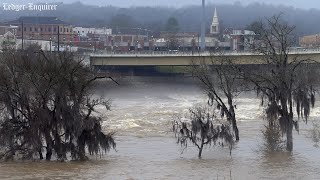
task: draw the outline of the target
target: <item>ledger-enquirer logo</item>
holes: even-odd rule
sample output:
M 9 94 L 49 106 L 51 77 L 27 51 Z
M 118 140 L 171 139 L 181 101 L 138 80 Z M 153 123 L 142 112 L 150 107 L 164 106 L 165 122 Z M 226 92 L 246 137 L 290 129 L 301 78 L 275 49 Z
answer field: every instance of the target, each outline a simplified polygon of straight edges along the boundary
M 3 10 L 6 11 L 52 11 L 57 10 L 57 6 L 59 5 L 45 3 L 43 4 L 35 4 L 33 3 L 21 4 L 3 3 Z

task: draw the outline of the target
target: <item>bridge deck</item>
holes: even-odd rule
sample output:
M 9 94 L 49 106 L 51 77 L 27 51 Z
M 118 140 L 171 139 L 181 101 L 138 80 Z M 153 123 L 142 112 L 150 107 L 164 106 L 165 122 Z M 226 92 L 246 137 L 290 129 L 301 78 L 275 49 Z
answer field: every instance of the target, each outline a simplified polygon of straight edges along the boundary
M 249 52 L 235 52 L 215 53 L 217 54 L 207 52 L 199 53 L 165 52 L 147 52 L 142 53 L 134 53 L 112 54 L 90 54 L 90 64 L 93 66 L 187 66 L 191 64 L 191 62 L 198 64 L 203 63 L 212 63 L 215 59 L 222 58 L 228 58 L 233 60 L 237 64 L 263 64 L 265 56 L 261 54 Z M 320 62 L 320 49 L 301 49 L 297 50 L 289 50 L 289 61 L 292 61 L 294 59 L 311 59 Z

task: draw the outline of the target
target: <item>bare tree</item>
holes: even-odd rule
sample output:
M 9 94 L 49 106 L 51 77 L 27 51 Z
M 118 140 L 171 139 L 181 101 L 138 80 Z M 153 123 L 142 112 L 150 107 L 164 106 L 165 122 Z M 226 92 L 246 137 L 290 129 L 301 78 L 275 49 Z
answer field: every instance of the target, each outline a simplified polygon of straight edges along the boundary
M 228 121 L 221 122 L 215 115 L 214 111 L 211 107 L 199 106 L 195 106 L 189 110 L 190 114 L 188 115 L 189 120 L 183 122 L 181 118 L 174 119 L 173 124 L 173 130 L 177 139 L 177 143 L 181 145 L 184 149 L 188 147 L 188 141 L 195 145 L 198 149 L 198 158 L 201 159 L 202 153 L 204 146 L 210 145 L 216 145 L 217 141 L 220 146 L 228 145 L 231 153 L 232 147 L 234 143 L 233 136 L 230 124 Z
M 76 61 L 74 56 L 70 53 L 48 54 L 36 49 L 29 49 L 25 51 L 6 51 L 1 58 L 0 65 L 2 70 L 0 73 L 0 104 L 3 108 L 3 116 L 0 117 L 0 144 L 5 150 L 5 158 L 12 158 L 14 154 L 19 154 L 28 159 L 36 157 L 43 159 L 43 152 L 46 160 L 51 160 L 54 154 L 57 159 L 62 161 L 67 159 L 67 153 L 71 153 L 72 159 L 79 160 L 86 160 L 86 149 L 91 154 L 100 154 L 107 151 L 112 148 L 115 148 L 115 143 L 113 137 L 113 133 L 104 134 L 102 130 L 100 118 L 92 115 L 97 105 L 103 105 L 109 110 L 109 103 L 101 99 L 95 99 L 91 98 L 92 90 L 95 85 L 95 80 L 99 78 L 93 74 L 89 68 L 85 67 L 81 61 Z
M 220 111 L 221 117 L 226 117 L 228 121 L 232 124 L 232 128 L 235 135 L 236 141 L 239 141 L 239 131 L 237 126 L 236 113 L 235 114 L 236 105 L 233 99 L 241 94 L 240 93 L 247 89 L 246 88 L 245 84 L 241 79 L 241 75 L 238 69 L 231 58 L 219 53 L 211 55 L 211 64 L 202 63 L 200 66 L 194 63 L 193 64 L 193 73 L 196 78 L 201 82 L 201 85 L 207 94 L 209 99 L 208 102 L 211 106 L 215 105 Z
M 169 33 L 166 40 L 166 43 L 168 50 L 179 50 L 180 44 L 180 42 L 175 33 Z
M 303 116 L 306 123 L 310 112 L 310 108 L 314 106 L 315 100 L 315 95 L 314 84 L 316 80 L 313 73 L 317 73 L 309 66 L 315 66 L 315 64 L 311 65 L 309 64 L 315 62 L 309 59 L 302 59 L 298 56 L 294 57 L 289 54 L 291 45 L 294 43 L 293 34 L 295 27 L 281 20 L 281 15 L 277 15 L 255 24 L 256 35 L 258 33 L 259 40 L 255 42 L 253 50 L 259 54 L 263 55 L 263 59 L 260 63 L 262 64 L 244 73 L 244 79 L 252 83 L 253 83 L 257 92 L 261 97 L 262 105 L 267 100 L 267 105 L 266 112 L 268 121 L 270 127 L 279 125 L 281 129 L 282 133 L 286 134 L 286 148 L 289 152 L 293 150 L 293 141 L 292 132 L 294 126 L 298 131 L 298 119 L 294 119 L 294 112 L 298 117 Z M 296 107 L 296 113 L 294 110 Z

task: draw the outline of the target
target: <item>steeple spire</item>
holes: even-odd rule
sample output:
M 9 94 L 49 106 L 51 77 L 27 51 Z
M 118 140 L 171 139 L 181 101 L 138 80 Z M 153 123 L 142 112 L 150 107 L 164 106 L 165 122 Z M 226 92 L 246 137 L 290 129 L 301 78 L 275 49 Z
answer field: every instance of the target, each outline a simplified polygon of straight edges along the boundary
M 214 14 L 212 22 L 210 29 L 210 33 L 213 34 L 218 34 L 219 32 L 219 21 L 216 7 L 215 6 L 214 13 Z
M 216 6 L 214 12 L 214 17 L 218 17 L 217 14 Z

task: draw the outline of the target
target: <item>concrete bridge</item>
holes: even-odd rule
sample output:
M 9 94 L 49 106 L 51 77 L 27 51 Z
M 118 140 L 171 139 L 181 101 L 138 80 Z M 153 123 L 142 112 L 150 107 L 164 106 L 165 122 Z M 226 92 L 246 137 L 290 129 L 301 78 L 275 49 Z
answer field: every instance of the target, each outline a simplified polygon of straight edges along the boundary
M 90 54 L 90 65 L 103 67 L 110 66 L 190 66 L 192 61 L 197 64 L 204 63 L 210 64 L 216 59 L 220 58 L 225 57 L 229 58 L 233 60 L 235 64 L 243 65 L 258 64 L 264 64 L 264 58 L 266 57 L 261 54 L 254 53 L 250 52 L 234 52 L 230 51 L 222 54 L 205 52 L 201 53 L 179 52 L 146 52 L 120 53 L 116 54 L 112 53 L 107 54 Z M 296 59 L 311 59 L 320 62 L 320 49 L 294 49 L 289 51 L 289 61 Z

